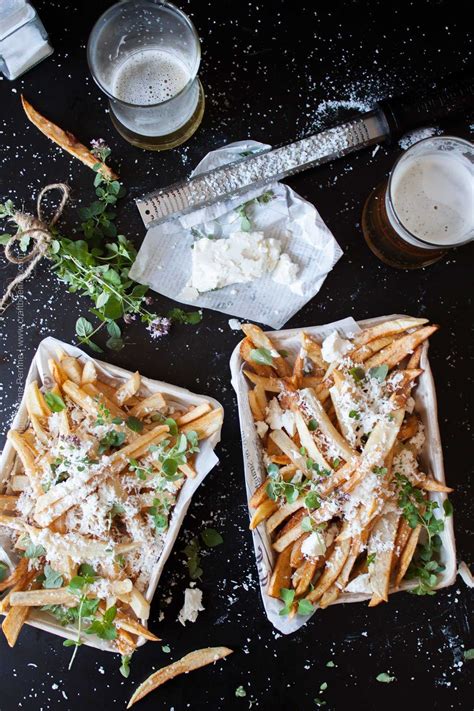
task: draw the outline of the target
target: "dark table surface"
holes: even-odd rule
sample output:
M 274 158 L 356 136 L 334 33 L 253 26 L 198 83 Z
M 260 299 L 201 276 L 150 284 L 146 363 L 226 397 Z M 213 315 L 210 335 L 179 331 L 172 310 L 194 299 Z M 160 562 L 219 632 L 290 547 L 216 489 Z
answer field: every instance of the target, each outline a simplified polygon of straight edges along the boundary
M 226 315 L 206 311 L 200 326 L 177 326 L 167 338 L 153 343 L 139 324 L 126 330 L 127 348 L 106 356 L 112 362 L 220 399 L 226 410 L 219 464 L 198 490 L 164 572 L 152 608 L 150 625 L 171 648 L 169 654 L 150 642 L 135 655 L 129 680 L 122 679 L 115 656 L 81 647 L 73 671 L 67 672 L 70 653 L 57 637 L 26 627 L 12 651 L 1 638 L 0 710 L 123 708 L 135 685 L 156 668 L 199 646 L 225 644 L 236 651 L 226 662 L 170 683 L 142 702 L 141 708 L 190 709 L 314 709 L 319 695 L 329 708 L 374 710 L 421 706 L 436 709 L 469 709 L 472 689 L 462 650 L 473 647 L 469 619 L 473 594 L 461 580 L 432 598 L 395 594 L 388 604 L 369 610 L 365 604 L 338 605 L 316 614 L 304 628 L 287 638 L 275 632 L 265 618 L 259 592 L 246 508 L 236 401 L 229 381 L 228 358 L 240 335 L 230 329 Z M 130 192 L 118 214 L 122 231 L 140 244 L 144 231 L 132 197 L 184 177 L 207 151 L 230 141 L 251 138 L 275 144 L 310 132 L 343 116 L 327 101 L 346 101 L 349 107 L 368 107 L 378 98 L 410 88 L 461 68 L 472 59 L 464 6 L 454 2 L 386 3 L 336 2 L 326 5 L 275 0 L 244 2 L 182 0 L 182 8 L 191 14 L 204 44 L 201 76 L 208 96 L 203 126 L 187 145 L 164 154 L 145 153 L 128 145 L 114 132 L 106 112 L 106 102 L 89 76 L 84 48 L 93 22 L 110 3 L 105 0 L 82 2 L 36 2 L 56 53 L 17 82 L 0 81 L 0 200 L 8 197 L 32 210 L 34 198 L 44 184 L 65 179 L 72 186 L 74 203 L 93 200 L 90 171 L 60 151 L 26 121 L 18 100 L 22 91 L 38 109 L 85 141 L 102 136 L 113 149 L 113 158 Z M 366 246 L 360 231 L 361 207 L 370 190 L 383 179 L 402 149 L 398 144 L 361 153 L 290 180 L 291 186 L 315 204 L 345 253 L 317 296 L 290 321 L 290 327 L 324 323 L 348 316 L 363 318 L 397 312 L 428 317 L 443 328 L 432 340 L 430 354 L 439 396 L 439 415 L 448 481 L 453 485 L 458 558 L 473 563 L 469 540 L 472 506 L 468 488 L 472 368 L 468 359 L 473 245 L 452 252 L 447 259 L 427 269 L 411 272 L 395 271 L 379 263 Z M 24 327 L 14 304 L 0 321 L 2 438 L 22 395 L 21 359 L 28 364 L 42 338 L 50 334 L 74 343 L 74 322 L 87 311 L 87 301 L 67 293 L 42 263 L 25 286 Z M 187 541 L 210 523 L 222 533 L 225 542 L 203 558 L 204 610 L 195 624 L 183 627 L 176 621 L 188 580 L 182 549 Z M 473 118 L 440 125 L 439 130 L 470 138 Z M 62 228 L 74 225 L 74 204 L 67 207 Z M 156 311 L 169 310 L 170 302 L 156 294 Z M 374 680 L 381 671 L 397 679 L 389 685 Z M 2 283 L 15 272 L 2 261 Z M 247 691 L 244 698 L 234 696 L 239 685 Z

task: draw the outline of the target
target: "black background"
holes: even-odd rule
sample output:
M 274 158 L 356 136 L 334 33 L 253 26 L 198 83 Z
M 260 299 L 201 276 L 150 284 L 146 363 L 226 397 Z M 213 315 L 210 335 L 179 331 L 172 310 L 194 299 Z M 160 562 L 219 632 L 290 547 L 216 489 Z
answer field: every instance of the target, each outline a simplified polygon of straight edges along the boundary
M 135 655 L 129 680 L 121 678 L 115 656 L 80 647 L 73 671 L 67 672 L 70 651 L 62 647 L 62 639 L 26 627 L 12 651 L 1 638 L 0 707 L 3 711 L 124 707 L 136 684 L 156 668 L 199 646 L 225 644 L 236 651 L 227 661 L 171 682 L 141 703 L 142 709 L 314 709 L 319 695 L 329 709 L 470 708 L 469 664 L 463 661 L 463 650 L 473 646 L 469 623 L 472 595 L 462 581 L 430 598 L 395 594 L 388 603 L 369 611 L 365 604 L 338 605 L 317 613 L 302 630 L 286 638 L 275 632 L 264 616 L 249 533 L 235 397 L 229 382 L 228 359 L 240 333 L 230 330 L 226 316 L 206 311 L 201 325 L 175 327 L 169 337 L 153 343 L 140 325 L 127 328 L 127 348 L 106 356 L 112 362 L 220 399 L 226 410 L 219 464 L 196 494 L 163 575 L 152 608 L 150 625 L 172 649 L 168 655 L 150 642 Z M 109 124 L 106 102 L 89 76 L 84 49 L 92 24 L 109 2 L 44 2 L 36 3 L 56 51 L 54 55 L 16 82 L 0 81 L 0 200 L 10 197 L 30 210 L 38 190 L 46 183 L 67 180 L 74 194 L 63 221 L 64 232 L 74 225 L 75 205 L 93 200 L 91 172 L 64 154 L 27 123 L 18 100 L 21 92 L 40 110 L 85 142 L 102 136 L 113 149 L 113 160 L 130 192 L 118 214 L 122 231 L 139 243 L 144 231 L 132 198 L 184 177 L 207 151 L 229 141 L 250 138 L 275 144 L 313 131 L 337 117 L 316 108 L 325 100 L 349 100 L 369 104 L 377 98 L 425 83 L 459 69 L 472 59 L 466 4 L 451 2 L 386 3 L 334 2 L 330 4 L 263 0 L 252 2 L 184 0 L 180 6 L 192 16 L 203 43 L 201 75 L 207 96 L 206 114 L 200 130 L 187 145 L 165 154 L 145 153 L 126 144 Z M 469 535 L 472 507 L 468 485 L 471 434 L 470 297 L 472 290 L 472 245 L 450 253 L 449 258 L 425 270 L 397 272 L 380 264 L 366 247 L 359 226 L 362 203 L 372 188 L 384 178 L 402 148 L 396 145 L 362 153 L 291 179 L 290 185 L 315 204 L 345 252 L 318 295 L 287 324 L 291 327 L 324 323 L 348 316 L 362 318 L 398 312 L 428 317 L 443 328 L 432 340 L 430 355 L 436 381 L 447 477 L 453 486 L 458 557 L 472 563 Z M 40 340 L 50 334 L 74 343 L 74 322 L 87 311 L 87 302 L 67 293 L 50 275 L 44 262 L 25 286 L 24 349 L 18 350 L 18 311 L 14 304 L 0 321 L 1 406 L 3 435 L 17 406 L 22 387 L 17 384 L 19 357 L 27 366 Z M 182 550 L 187 540 L 211 523 L 222 533 L 225 542 L 203 558 L 204 610 L 194 625 L 183 628 L 176 620 L 188 579 Z M 444 131 L 469 138 L 473 117 L 440 126 Z M 390 672 L 397 680 L 387 685 L 374 680 L 380 672 Z M 172 304 L 156 295 L 154 308 L 164 313 Z M 1 277 L 5 283 L 15 270 L 2 264 Z M 245 699 L 234 696 L 240 684 L 247 690 Z M 158 624 L 160 609 L 166 617 Z

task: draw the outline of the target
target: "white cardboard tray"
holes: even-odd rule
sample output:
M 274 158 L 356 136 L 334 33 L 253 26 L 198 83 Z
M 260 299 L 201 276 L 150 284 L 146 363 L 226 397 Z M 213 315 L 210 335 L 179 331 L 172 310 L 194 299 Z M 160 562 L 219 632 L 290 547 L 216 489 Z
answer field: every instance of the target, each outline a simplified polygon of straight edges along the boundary
M 178 495 L 177 501 L 172 513 L 168 529 L 164 539 L 162 551 L 154 569 L 147 589 L 144 594 L 148 602 L 152 600 L 165 564 L 169 556 L 194 493 L 206 476 L 219 461 L 213 450 L 220 440 L 220 430 L 202 442 L 195 464 L 197 475 L 194 479 L 186 479 Z M 37 380 L 47 387 L 52 387 L 53 383 L 47 364 L 48 358 L 56 356 L 56 348 L 60 348 L 69 355 L 80 358 L 81 361 L 92 360 L 103 379 L 111 383 L 121 383 L 133 373 L 122 368 L 92 358 L 81 350 L 49 336 L 40 343 L 31 364 L 25 383 L 25 389 L 31 381 Z M 222 409 L 221 404 L 213 398 L 193 393 L 187 389 L 141 376 L 141 392 L 148 394 L 159 391 L 171 401 L 188 405 L 197 405 L 208 402 L 216 408 Z M 74 627 L 61 625 L 45 613 L 33 610 L 26 623 L 37 628 L 66 638 L 74 635 Z M 0 488 L 9 475 L 15 462 L 16 454 L 11 444 L 7 440 L 0 459 Z M 11 565 L 17 558 L 17 554 L 12 550 L 9 537 L 0 534 L 0 557 Z M 26 428 L 28 418 L 24 395 L 10 428 L 21 430 Z M 83 643 L 107 651 L 114 651 L 110 643 L 95 637 L 83 635 Z M 145 643 L 144 638 L 139 638 L 138 647 Z
M 233 351 L 230 361 L 232 383 L 237 395 L 244 462 L 245 481 L 248 501 L 266 476 L 262 458 L 262 447 L 254 423 L 248 400 L 249 383 L 242 372 L 243 361 L 240 356 L 240 342 Z M 424 370 L 414 391 L 415 409 L 420 416 L 424 426 L 426 439 L 421 458 L 424 470 L 432 474 L 436 480 L 445 483 L 442 449 L 438 423 L 435 386 L 428 358 L 428 342 L 424 343 L 420 366 Z M 305 624 L 310 616 L 296 616 L 291 620 L 278 615 L 283 603 L 268 596 L 266 590 L 274 564 L 275 556 L 265 525 L 261 523 L 252 533 L 262 599 L 268 619 L 281 633 L 288 634 L 295 631 Z M 391 315 L 362 320 L 356 323 L 351 319 L 316 326 L 267 332 L 278 348 L 288 351 L 291 356 L 296 355 L 299 349 L 298 334 L 303 330 L 309 334 L 322 339 L 335 330 L 346 336 L 357 327 L 368 327 L 395 318 L 400 315 Z M 456 576 L 456 559 L 453 520 L 451 515 L 445 521 L 444 531 L 440 535 L 442 543 L 439 560 L 446 568 L 439 575 L 435 589 L 451 586 Z M 363 593 L 343 593 L 333 604 L 370 600 L 370 595 Z M 432 492 L 429 497 L 438 502 L 440 516 L 446 494 Z M 416 585 L 416 581 L 404 581 L 400 590 L 408 590 Z

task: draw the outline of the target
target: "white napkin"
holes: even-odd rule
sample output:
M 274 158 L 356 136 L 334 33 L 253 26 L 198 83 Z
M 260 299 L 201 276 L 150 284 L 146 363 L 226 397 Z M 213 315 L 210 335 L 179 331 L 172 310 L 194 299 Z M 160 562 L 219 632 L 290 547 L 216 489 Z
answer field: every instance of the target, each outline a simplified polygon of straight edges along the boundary
M 209 308 L 247 320 L 260 322 L 279 329 L 306 303 L 317 294 L 329 272 L 343 253 L 313 205 L 282 183 L 276 183 L 198 210 L 150 228 L 147 234 L 130 273 L 131 278 L 174 300 L 197 307 Z M 253 203 L 249 208 L 253 229 L 264 232 L 265 237 L 277 238 L 281 245 L 281 252 L 289 255 L 299 268 L 297 293 L 288 286 L 272 281 L 270 273 L 250 283 L 230 285 L 224 288 L 201 294 L 191 301 L 186 293 L 186 286 L 191 276 L 193 231 L 224 238 L 240 228 L 240 218 L 236 211 L 237 207 L 269 190 L 275 197 L 265 204 Z M 266 149 L 268 145 L 249 140 L 231 144 L 211 152 L 197 165 L 193 176 L 241 158 L 244 152 Z

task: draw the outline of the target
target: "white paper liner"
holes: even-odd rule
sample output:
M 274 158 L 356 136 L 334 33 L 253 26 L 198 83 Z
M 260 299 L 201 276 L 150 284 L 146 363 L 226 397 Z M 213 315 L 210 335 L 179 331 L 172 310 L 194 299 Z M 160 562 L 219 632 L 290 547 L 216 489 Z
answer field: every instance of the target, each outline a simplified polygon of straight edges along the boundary
M 239 352 L 240 343 L 235 349 L 230 360 L 232 383 L 237 395 L 244 462 L 245 481 L 248 501 L 267 476 L 262 458 L 262 445 L 256 430 L 248 401 L 249 384 L 242 371 L 243 362 Z M 437 481 L 445 483 L 442 449 L 438 424 L 436 393 L 428 358 L 428 342 L 424 342 L 420 366 L 424 370 L 414 391 L 415 410 L 420 417 L 424 426 L 426 439 L 421 456 L 424 471 L 431 473 Z M 296 616 L 291 620 L 278 614 L 283 606 L 281 602 L 267 595 L 266 590 L 276 557 L 266 530 L 265 523 L 261 523 L 252 533 L 261 593 L 267 617 L 274 627 L 284 634 L 290 634 L 304 625 L 311 616 Z M 368 327 L 401 316 L 393 315 L 368 319 L 357 322 L 350 318 L 324 325 L 268 333 L 277 348 L 286 350 L 292 356 L 296 355 L 299 349 L 298 335 L 302 330 L 322 340 L 334 330 L 347 337 L 358 331 L 359 327 Z M 456 575 L 456 559 L 453 520 L 451 516 L 444 520 L 444 530 L 440 535 L 441 540 L 440 561 L 446 568 L 439 574 L 435 589 L 445 588 L 454 582 Z M 363 593 L 343 593 L 333 604 L 370 600 L 371 595 Z M 438 502 L 438 515 L 443 516 L 443 501 L 447 498 L 445 493 L 431 492 L 429 497 Z M 403 581 L 400 590 L 406 590 L 416 586 L 416 581 Z M 316 614 L 324 615 L 324 609 Z M 391 594 L 399 590 L 390 590 Z
M 192 479 L 187 478 L 179 492 L 163 542 L 161 554 L 153 570 L 148 587 L 144 594 L 147 601 L 151 602 L 167 559 L 171 551 L 194 493 L 206 476 L 219 461 L 213 450 L 220 440 L 220 429 L 210 437 L 202 441 L 195 461 L 196 477 Z M 31 364 L 25 383 L 25 390 L 34 379 L 42 382 L 48 389 L 54 385 L 48 366 L 48 359 L 56 357 L 58 347 L 69 355 L 80 358 L 83 363 L 87 360 L 92 360 L 102 379 L 111 384 L 120 383 L 129 378 L 132 373 L 122 368 L 92 358 L 78 348 L 62 342 L 50 336 L 41 342 Z M 186 389 L 142 376 L 140 392 L 148 394 L 160 391 L 168 401 L 190 405 L 199 405 L 208 401 L 214 408 L 223 408 L 218 401 L 210 397 L 195 394 Z M 77 630 L 71 626 L 62 626 L 47 614 L 32 609 L 27 624 L 63 637 L 73 637 Z M 15 450 L 7 440 L 0 461 L 0 486 L 9 477 L 16 458 Z M 10 564 L 19 556 L 12 550 L 10 537 L 0 534 L 0 559 Z M 27 427 L 28 418 L 24 395 L 19 408 L 10 428 L 21 431 Z M 83 635 L 83 644 L 108 651 L 115 651 L 110 642 L 88 635 Z M 138 647 L 145 642 L 144 638 L 139 638 Z
M 131 278 L 174 300 L 190 305 L 208 308 L 245 319 L 264 323 L 274 328 L 280 328 L 319 291 L 326 277 L 342 254 L 340 247 L 322 220 L 315 207 L 283 183 L 277 183 L 207 207 L 150 228 L 130 272 Z M 240 218 L 234 209 L 261 194 L 267 190 L 272 190 L 275 197 L 264 205 L 256 204 L 251 207 L 252 222 L 256 230 L 264 231 L 265 236 L 277 239 L 281 245 L 281 253 L 286 252 L 299 267 L 297 282 L 301 293 L 296 293 L 288 286 L 277 283 L 268 275 L 247 284 L 236 284 L 201 294 L 196 298 L 187 296 L 185 288 L 191 277 L 192 247 L 194 239 L 190 228 L 196 228 L 204 235 L 226 236 L 240 228 Z M 211 152 L 198 165 L 192 175 L 196 175 L 238 159 L 244 151 L 270 148 L 267 144 L 250 141 L 240 141 Z

